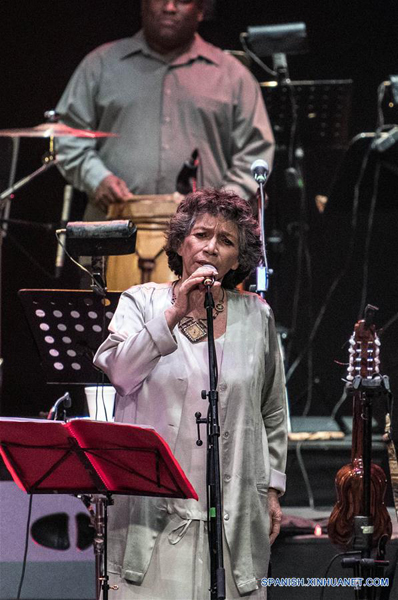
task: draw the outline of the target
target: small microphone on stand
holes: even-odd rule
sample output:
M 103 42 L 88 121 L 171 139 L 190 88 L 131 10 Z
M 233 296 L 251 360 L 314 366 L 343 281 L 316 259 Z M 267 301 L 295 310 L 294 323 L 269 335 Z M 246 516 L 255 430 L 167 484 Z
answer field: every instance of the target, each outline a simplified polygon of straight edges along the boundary
M 47 420 L 57 420 L 59 407 L 63 404 L 64 408 L 64 409 L 69 408 L 71 407 L 72 403 L 72 401 L 69 393 L 67 391 L 65 394 L 58 399 L 56 401 L 50 410 L 47 417 Z
M 259 184 L 264 184 L 268 178 L 269 172 L 269 168 L 268 164 L 265 160 L 261 159 L 257 159 L 252 163 L 251 168 L 251 173 L 255 180 Z
M 265 233 L 265 209 L 266 205 L 265 184 L 269 174 L 269 167 L 267 162 L 262 159 L 256 159 L 251 166 L 251 171 L 252 175 L 259 186 L 260 196 L 259 195 L 258 220 L 260 227 L 260 234 L 262 247 L 263 261 L 263 266 L 259 265 L 256 270 L 256 291 L 261 297 L 265 298 L 265 293 L 268 289 L 269 281 L 269 275 L 271 272 L 268 267 L 266 252 Z

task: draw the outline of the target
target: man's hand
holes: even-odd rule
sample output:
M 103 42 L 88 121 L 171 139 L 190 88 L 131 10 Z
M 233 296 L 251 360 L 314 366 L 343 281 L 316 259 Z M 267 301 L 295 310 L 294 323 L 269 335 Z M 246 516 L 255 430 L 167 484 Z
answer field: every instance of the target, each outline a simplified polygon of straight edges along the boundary
M 282 517 L 282 511 L 279 503 L 278 492 L 274 488 L 269 488 L 268 495 L 268 507 L 270 522 L 270 544 L 272 545 L 276 538 L 279 534 L 281 525 Z
M 97 188 L 94 195 L 94 203 L 98 206 L 105 212 L 107 212 L 108 206 L 114 202 L 125 201 L 132 195 L 125 182 L 125 181 L 112 174 L 110 174 L 103 179 Z

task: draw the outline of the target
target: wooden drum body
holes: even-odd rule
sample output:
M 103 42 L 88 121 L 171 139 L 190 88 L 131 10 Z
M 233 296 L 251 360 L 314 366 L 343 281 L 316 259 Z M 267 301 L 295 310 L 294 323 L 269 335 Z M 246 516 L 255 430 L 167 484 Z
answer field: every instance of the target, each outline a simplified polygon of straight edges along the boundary
M 173 194 L 157 195 L 146 195 L 132 196 L 128 201 L 115 203 L 110 205 L 107 216 L 108 219 L 131 219 L 137 228 L 136 254 L 109 257 L 107 269 L 107 287 L 111 290 L 124 290 L 133 285 L 145 283 L 149 281 L 160 283 L 172 280 L 176 277 L 169 269 L 166 255 L 163 249 L 165 242 L 165 233 L 168 222 L 175 212 L 177 206 L 183 197 L 177 191 Z

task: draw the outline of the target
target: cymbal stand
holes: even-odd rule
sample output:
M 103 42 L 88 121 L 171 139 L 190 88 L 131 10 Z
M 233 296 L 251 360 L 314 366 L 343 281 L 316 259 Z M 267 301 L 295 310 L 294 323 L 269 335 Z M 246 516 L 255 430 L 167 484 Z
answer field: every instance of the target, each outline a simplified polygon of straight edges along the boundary
M 29 175 L 23 178 L 10 186 L 0 194 L 0 215 L 1 219 L 0 228 L 0 316 L 2 309 L 2 296 L 1 292 L 2 278 L 2 244 L 8 222 L 10 222 L 8 218 L 10 202 L 13 198 L 13 194 L 38 176 L 45 172 L 52 166 L 57 164 L 57 160 L 55 155 L 54 142 L 54 138 L 50 136 L 49 150 L 43 155 L 42 160 L 43 163 L 41 167 Z M 2 379 L 3 359 L 0 353 L 0 395 L 1 397 L 2 383 Z M 4 214 L 6 218 L 2 218 Z M 1 324 L 1 316 L 0 318 L 0 326 Z
M 49 136 L 49 150 L 42 156 L 42 166 L 31 174 L 23 178 L 5 190 L 0 195 L 0 208 L 1 210 L 3 200 L 7 201 L 13 193 L 27 184 L 41 174 L 47 171 L 52 166 L 57 164 L 54 142 L 54 136 Z M 47 123 L 57 123 L 59 119 L 59 116 L 57 112 L 53 110 L 47 110 L 44 114 Z
M 8 197 L 3 204 L 0 200 L 0 279 L 0 410 L 1 408 L 2 386 L 3 378 L 2 336 L 1 334 L 2 330 L 2 263 L 2 259 L 3 243 L 6 236 L 9 219 L 11 202 Z M 15 181 L 15 177 L 19 150 L 19 139 L 17 138 L 12 140 L 12 153 L 9 177 L 8 184 L 11 185 Z
M 0 194 L 0 208 L 7 202 L 14 193 L 23 187 L 38 176 L 47 171 L 52 166 L 57 164 L 57 160 L 55 155 L 54 144 L 54 139 L 55 138 L 51 137 L 49 151 L 44 154 L 42 158 L 43 163 L 41 167 L 22 179 L 17 182 L 5 190 Z

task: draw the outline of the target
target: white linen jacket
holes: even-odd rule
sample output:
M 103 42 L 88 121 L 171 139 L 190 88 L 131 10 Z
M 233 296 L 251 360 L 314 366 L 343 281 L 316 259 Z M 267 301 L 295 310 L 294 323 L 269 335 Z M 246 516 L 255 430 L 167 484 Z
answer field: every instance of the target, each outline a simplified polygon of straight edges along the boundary
M 236 584 L 242 595 L 257 588 L 258 580 L 266 576 L 270 552 L 267 495 L 270 484 L 283 492 L 285 487 L 285 471 L 287 445 L 286 405 L 284 374 L 271 308 L 256 295 L 227 290 L 227 325 L 218 383 L 221 427 L 220 452 L 222 467 L 224 527 Z M 106 373 L 118 392 L 115 421 L 153 426 L 174 452 L 189 375 L 179 352 L 179 331 L 177 326 L 171 335 L 163 312 L 171 305 L 171 285 L 150 283 L 130 288 L 122 294 L 119 305 L 109 327 L 111 333 L 98 350 L 93 363 Z M 144 497 L 115 497 L 115 509 L 109 511 L 109 569 L 138 584 L 142 581 L 147 570 L 157 536 L 164 527 L 167 516 L 162 499 Z

